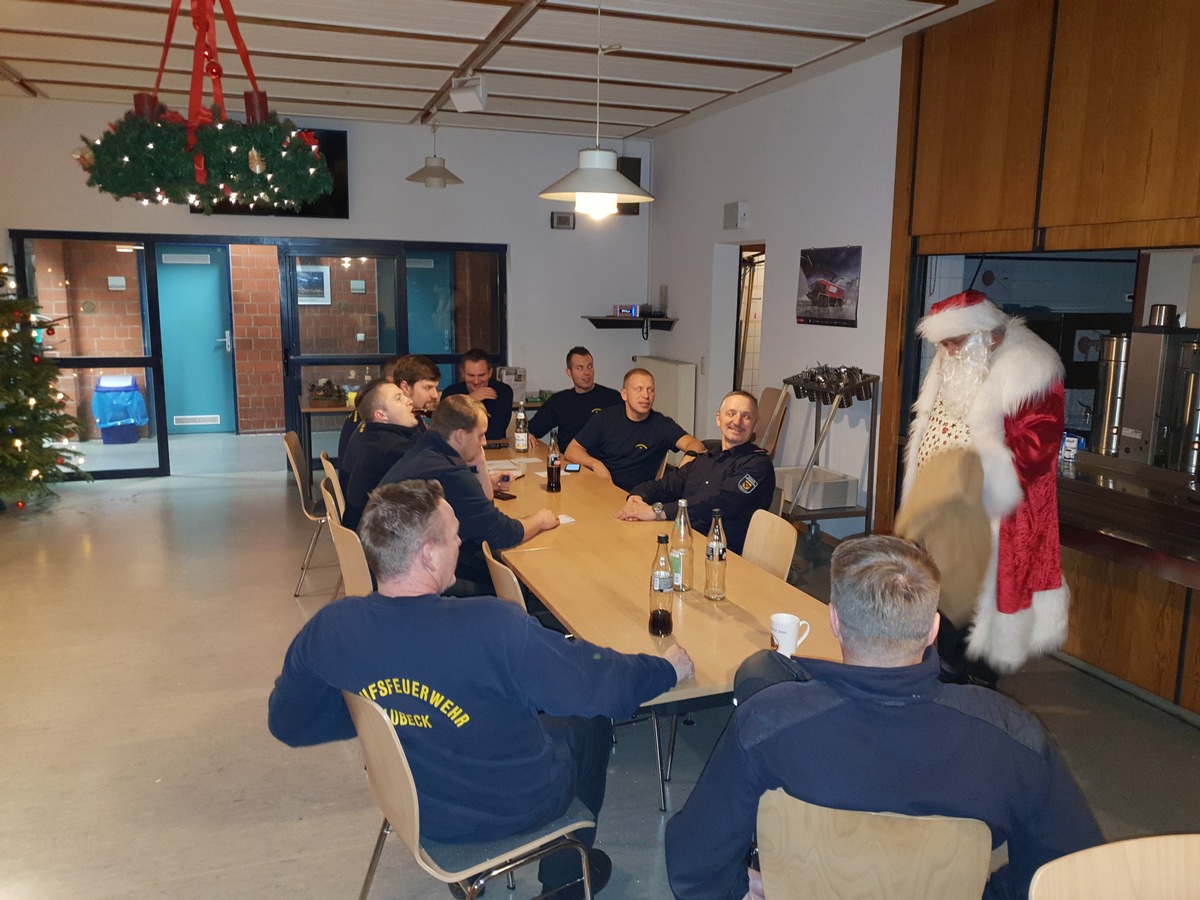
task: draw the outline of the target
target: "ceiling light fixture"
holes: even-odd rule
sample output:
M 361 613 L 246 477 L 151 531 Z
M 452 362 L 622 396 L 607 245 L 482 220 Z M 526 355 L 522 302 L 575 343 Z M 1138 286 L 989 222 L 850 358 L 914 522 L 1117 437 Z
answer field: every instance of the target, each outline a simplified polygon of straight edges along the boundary
M 596 220 L 617 213 L 617 204 L 652 202 L 654 197 L 618 172 L 616 151 L 600 149 L 600 63 L 603 55 L 620 49 L 619 45 L 603 46 L 601 39 L 601 4 L 597 5 L 596 106 L 596 142 L 594 148 L 579 151 L 579 166 L 568 175 L 543 190 L 539 195 L 542 199 L 575 201 L 575 212 L 585 214 Z
M 463 184 L 463 180 L 456 176 L 446 167 L 444 158 L 436 156 L 436 132 L 438 128 L 437 123 L 430 125 L 434 143 L 434 155 L 425 157 L 425 166 L 406 177 L 407 181 L 422 183 L 429 188 L 443 188 L 449 185 Z

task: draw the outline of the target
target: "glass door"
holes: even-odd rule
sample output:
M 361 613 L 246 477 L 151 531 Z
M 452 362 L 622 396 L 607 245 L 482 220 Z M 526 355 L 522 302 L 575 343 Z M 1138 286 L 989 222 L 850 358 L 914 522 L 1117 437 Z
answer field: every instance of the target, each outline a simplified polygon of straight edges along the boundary
M 56 237 L 27 237 L 16 241 L 27 294 L 36 300 L 41 315 L 48 317 L 42 338 L 46 358 L 59 363 L 58 386 L 67 399 L 67 409 L 82 425 L 72 441 L 83 457 L 80 468 L 97 478 L 170 474 L 161 401 L 163 394 L 161 354 L 153 351 L 156 329 L 151 323 L 142 244 L 108 239 L 75 239 Z

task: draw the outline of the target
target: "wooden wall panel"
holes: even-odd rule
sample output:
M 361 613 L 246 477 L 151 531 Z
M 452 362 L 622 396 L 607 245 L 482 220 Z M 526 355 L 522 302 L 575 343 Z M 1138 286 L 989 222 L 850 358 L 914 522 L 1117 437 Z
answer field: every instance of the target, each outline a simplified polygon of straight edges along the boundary
M 1200 211 L 1200 4 L 1197 0 L 1156 0 L 1150 3 L 1131 3 L 1126 0 L 1060 0 L 1039 222 L 1043 226 L 1076 225 L 1195 217 Z M 1090 242 L 1072 245 L 1072 249 L 1103 245 Z
M 1112 561 L 1064 547 L 1062 553 L 1064 572 L 1072 592 L 1068 639 L 1063 651 L 1168 700 L 1174 701 L 1187 588 Z
M 1196 596 L 1193 592 L 1193 598 L 1184 663 L 1181 675 L 1179 704 L 1185 708 L 1194 712 L 1200 713 L 1200 620 L 1195 603 Z
M 998 0 L 990 4 L 925 30 L 921 78 L 912 234 L 923 235 L 1033 228 L 1053 18 L 1053 0 Z

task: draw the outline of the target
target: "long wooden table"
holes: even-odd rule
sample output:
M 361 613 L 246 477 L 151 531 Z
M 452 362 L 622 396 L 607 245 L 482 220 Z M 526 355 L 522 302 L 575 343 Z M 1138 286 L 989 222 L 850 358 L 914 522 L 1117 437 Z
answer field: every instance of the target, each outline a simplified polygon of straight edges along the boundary
M 674 596 L 672 636 L 657 639 L 648 631 L 650 570 L 656 551 L 656 534 L 669 532 L 670 522 L 623 522 L 612 517 L 625 501 L 625 492 L 586 471 L 563 475 L 561 493 L 547 493 L 543 447 L 529 453 L 525 476 L 511 483 L 516 500 L 496 502 L 509 515 L 524 516 L 545 507 L 576 520 L 503 552 L 502 558 L 547 608 L 573 633 L 585 639 L 624 652 L 659 653 L 673 641 L 686 648 L 696 665 L 696 675 L 651 701 L 648 706 L 730 693 L 737 668 L 750 653 L 769 647 L 769 621 L 771 613 L 790 612 L 809 622 L 812 630 L 797 655 L 834 660 L 841 659 L 824 604 L 731 552 L 727 555 L 727 599 L 715 603 L 702 597 L 705 535 L 695 534 L 694 590 Z

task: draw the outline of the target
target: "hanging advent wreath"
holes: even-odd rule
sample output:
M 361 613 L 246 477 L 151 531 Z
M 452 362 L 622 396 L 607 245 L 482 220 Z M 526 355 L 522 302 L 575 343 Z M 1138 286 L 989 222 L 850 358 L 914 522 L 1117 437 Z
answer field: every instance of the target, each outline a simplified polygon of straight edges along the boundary
M 158 101 L 158 92 L 181 0 L 173 0 L 154 92 L 134 94 L 134 108 L 94 141 L 84 136 L 85 145 L 73 154 L 88 175 L 88 184 L 119 199 L 129 197 L 147 204 L 189 204 L 210 213 L 214 203 L 222 200 L 253 207 L 259 205 L 294 211 L 332 190 L 332 176 L 314 135 L 269 112 L 266 94 L 259 90 L 229 0 L 218 0 L 253 90 L 245 93 L 247 122 L 227 119 L 216 45 L 214 0 L 191 0 L 191 16 L 196 35 L 188 117 L 184 118 Z M 203 78 L 211 80 L 214 103 L 203 106 Z

